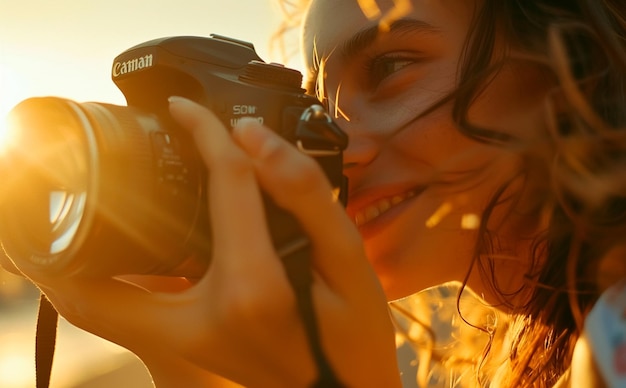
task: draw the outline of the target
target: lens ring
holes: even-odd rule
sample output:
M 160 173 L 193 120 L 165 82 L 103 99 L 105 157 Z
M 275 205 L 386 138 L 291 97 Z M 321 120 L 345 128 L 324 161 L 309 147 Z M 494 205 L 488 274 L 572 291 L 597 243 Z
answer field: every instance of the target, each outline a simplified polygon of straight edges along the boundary
M 97 142 L 89 117 L 78 103 L 54 97 L 28 99 L 19 104 L 9 115 L 13 141 L 8 153 L 11 167 L 8 175 L 8 185 L 2 206 L 2 245 L 14 261 L 36 266 L 44 266 L 49 270 L 67 270 L 67 266 L 76 264 L 81 258 L 75 256 L 86 238 L 94 217 L 94 205 L 98 190 L 98 151 Z

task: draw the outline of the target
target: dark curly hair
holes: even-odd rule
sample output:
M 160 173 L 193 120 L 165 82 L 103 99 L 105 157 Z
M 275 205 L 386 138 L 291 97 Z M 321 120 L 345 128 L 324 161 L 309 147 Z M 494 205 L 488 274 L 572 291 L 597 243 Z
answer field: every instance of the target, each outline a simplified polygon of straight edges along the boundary
M 511 371 L 507 386 L 552 386 L 570 365 L 574 343 L 581 333 L 584 316 L 598 297 L 602 287 L 599 270 L 602 260 L 624 242 L 626 228 L 626 3 L 616 0 L 523 0 L 509 1 L 487 0 L 477 17 L 468 44 L 459 88 L 454 95 L 454 117 L 465 134 L 479 141 L 500 142 L 517 146 L 526 162 L 521 178 L 536 189 L 531 213 L 549 215 L 549 225 L 544 234 L 534 241 L 535 249 L 527 275 L 529 296 L 524 305 L 514 306 L 519 322 L 512 329 L 517 331 L 510 355 Z M 542 64 L 554 74 L 555 84 L 545 101 L 546 130 L 524 144 L 516 139 L 505 139 L 483 128 L 475 128 L 468 122 L 466 113 L 475 92 L 499 66 L 492 61 L 496 27 L 508 45 L 526 53 L 524 60 L 532 60 Z M 485 230 L 476 251 L 489 256 L 489 231 Z M 518 59 L 504 56 L 499 64 Z

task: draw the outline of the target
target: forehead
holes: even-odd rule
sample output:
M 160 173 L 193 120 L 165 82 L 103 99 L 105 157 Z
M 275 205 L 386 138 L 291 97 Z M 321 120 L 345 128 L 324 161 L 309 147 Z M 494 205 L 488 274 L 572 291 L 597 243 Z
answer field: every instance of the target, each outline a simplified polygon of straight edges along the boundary
M 321 55 L 328 55 L 336 49 L 343 43 L 359 32 L 378 25 L 382 22 L 390 22 L 400 19 L 413 19 L 427 24 L 440 31 L 451 40 L 464 39 L 471 19 L 475 12 L 475 8 L 483 2 L 479 0 L 311 0 L 302 28 L 302 41 L 306 64 L 311 66 L 314 51 Z

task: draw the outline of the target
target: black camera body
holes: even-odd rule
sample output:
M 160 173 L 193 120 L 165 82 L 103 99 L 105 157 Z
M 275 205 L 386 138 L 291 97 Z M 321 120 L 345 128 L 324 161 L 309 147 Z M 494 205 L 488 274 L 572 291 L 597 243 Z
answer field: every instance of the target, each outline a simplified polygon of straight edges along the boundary
M 342 152 L 347 145 L 347 138 L 320 106 L 318 101 L 301 89 L 302 77 L 298 71 L 262 61 L 256 53 L 252 44 L 217 35 L 206 37 L 172 37 L 149 41 L 131 48 L 114 59 L 111 77 L 127 99 L 128 107 L 92 102 L 80 103 L 56 97 L 32 98 L 19 103 L 9 114 L 10 143 L 4 157 L 4 181 L 0 199 L 0 240 L 7 255 L 20 267 L 28 266 L 52 274 L 172 274 L 172 270 L 192 255 L 208 263 L 211 253 L 211 229 L 220 227 L 208 223 L 206 190 L 207 172 L 189 135 L 175 124 L 168 114 L 168 96 L 184 96 L 210 108 L 227 127 L 233 127 L 242 116 L 255 118 L 316 159 L 345 204 L 347 183 L 342 173 Z M 303 234 L 293 218 L 266 199 L 266 215 L 277 249 L 301 238 Z M 242 217 L 235 208 L 232 217 Z M 176 274 L 190 276 L 194 273 Z

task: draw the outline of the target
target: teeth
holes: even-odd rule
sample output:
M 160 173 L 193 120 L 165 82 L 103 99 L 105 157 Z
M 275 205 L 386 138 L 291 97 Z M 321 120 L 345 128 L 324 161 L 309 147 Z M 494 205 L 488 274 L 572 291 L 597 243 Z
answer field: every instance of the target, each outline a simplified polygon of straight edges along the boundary
M 361 210 L 355 214 L 354 219 L 356 225 L 360 226 L 375 219 L 395 206 L 415 196 L 414 190 L 403 194 L 395 195 L 391 197 L 383 198 Z

